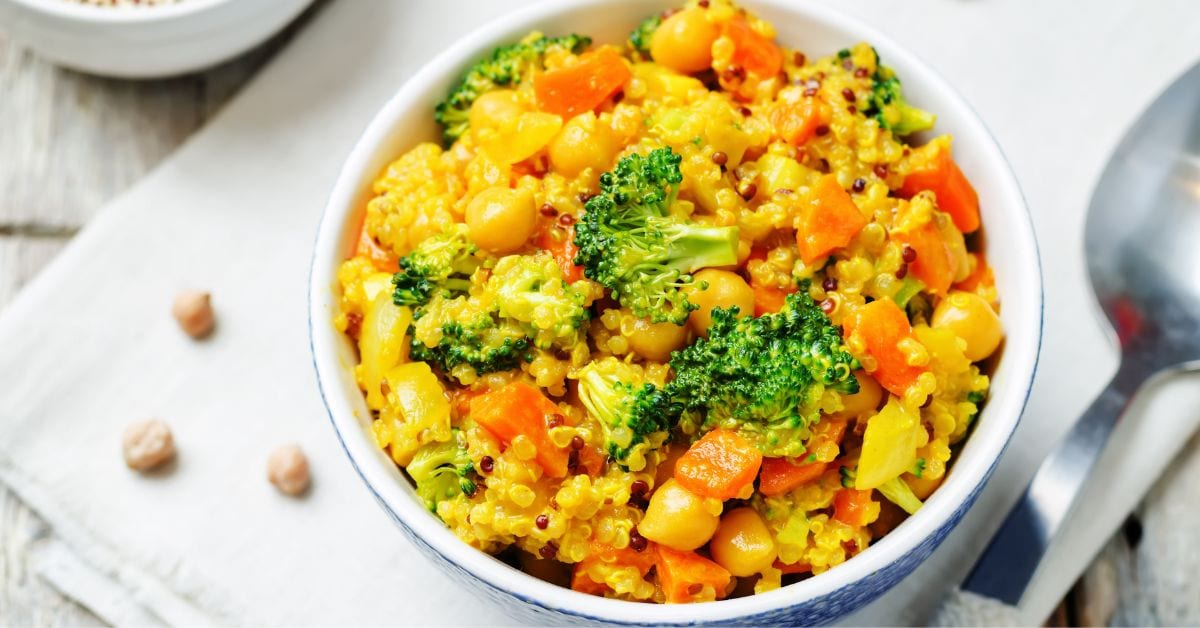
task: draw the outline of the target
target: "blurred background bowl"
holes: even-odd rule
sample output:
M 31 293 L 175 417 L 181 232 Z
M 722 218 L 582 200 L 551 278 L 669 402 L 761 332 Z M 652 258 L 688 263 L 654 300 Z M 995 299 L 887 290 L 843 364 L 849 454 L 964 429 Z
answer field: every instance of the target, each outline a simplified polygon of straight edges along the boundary
M 94 6 L 63 0 L 0 0 L 0 30 L 38 55 L 65 67 L 87 73 L 118 78 L 144 79 L 171 76 L 203 69 L 234 57 L 271 37 L 300 14 L 313 0 L 186 0 L 165 4 L 142 6 Z

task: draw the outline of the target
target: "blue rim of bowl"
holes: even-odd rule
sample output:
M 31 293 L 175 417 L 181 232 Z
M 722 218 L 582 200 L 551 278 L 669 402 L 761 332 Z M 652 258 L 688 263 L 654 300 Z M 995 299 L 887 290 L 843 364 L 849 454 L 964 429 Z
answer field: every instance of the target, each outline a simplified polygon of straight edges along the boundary
M 1040 247 L 1029 206 L 1011 163 L 990 129 L 967 99 L 931 65 L 881 32 L 858 18 L 828 6 L 805 3 L 810 7 L 825 11 L 852 25 L 873 41 L 884 41 L 908 55 L 935 79 L 938 89 L 949 93 L 970 112 L 972 119 L 987 135 L 1006 168 L 1006 172 L 1021 204 L 1024 228 L 1032 245 L 1033 264 L 1037 281 L 1036 338 L 1032 365 L 1024 385 L 1024 396 L 1017 409 L 1017 416 L 992 462 L 958 507 L 952 510 L 945 521 L 918 540 L 906 551 L 882 565 L 868 576 L 886 571 L 929 544 L 935 550 L 976 501 L 997 469 L 1023 420 L 1037 375 L 1044 338 L 1045 310 L 1045 289 Z M 563 616 L 623 625 L 694 625 L 708 622 L 723 623 L 764 616 L 762 611 L 708 619 L 682 619 L 677 622 L 657 618 L 652 622 L 633 622 L 587 614 L 534 599 L 518 591 L 490 582 L 420 537 L 389 504 L 374 486 L 350 451 L 325 392 L 326 383 L 316 357 L 314 317 L 317 304 L 314 281 L 320 241 L 330 214 L 335 184 L 318 223 L 309 272 L 308 291 L 308 323 L 310 356 L 316 376 L 320 396 L 340 445 L 355 471 L 384 511 L 424 551 L 438 554 L 448 565 L 497 593 Z M 557 0 L 547 0 L 506 15 L 504 21 L 516 21 L 525 16 L 536 14 L 544 7 L 560 4 Z M 860 579 L 814 597 L 796 601 L 800 605 L 835 595 L 862 583 Z M 461 36 L 460 40 L 474 38 L 477 33 L 488 29 L 492 24 L 486 23 Z M 864 604 L 882 595 L 893 586 L 895 582 L 876 590 Z M 425 62 L 423 68 L 455 50 L 452 46 Z M 381 111 L 387 107 L 386 102 L 363 129 L 369 128 Z M 401 82 L 394 94 L 399 92 L 415 74 Z M 645 603 L 616 602 L 641 606 Z M 357 141 L 350 154 L 359 150 Z M 339 171 L 339 182 L 344 173 Z

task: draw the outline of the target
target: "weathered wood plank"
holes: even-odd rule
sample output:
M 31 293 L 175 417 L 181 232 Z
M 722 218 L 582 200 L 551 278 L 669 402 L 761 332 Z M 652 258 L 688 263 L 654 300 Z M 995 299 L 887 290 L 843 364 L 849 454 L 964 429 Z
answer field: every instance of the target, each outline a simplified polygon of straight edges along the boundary
M 59 69 L 14 46 L 0 34 L 0 132 L 0 225 L 15 229 L 46 227 L 68 229 L 80 227 L 105 203 L 166 157 L 232 96 L 282 44 L 286 34 L 236 60 L 200 74 L 159 81 L 121 81 L 90 76 Z

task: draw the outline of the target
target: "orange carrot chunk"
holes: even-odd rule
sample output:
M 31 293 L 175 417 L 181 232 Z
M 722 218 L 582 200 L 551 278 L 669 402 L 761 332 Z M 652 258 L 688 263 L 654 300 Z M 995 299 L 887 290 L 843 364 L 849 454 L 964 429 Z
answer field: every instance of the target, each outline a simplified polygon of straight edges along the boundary
M 973 232 L 980 227 L 979 199 L 976 191 L 951 157 L 948 145 L 938 150 L 931 159 L 909 173 L 899 191 L 900 197 L 909 198 L 924 190 L 933 191 L 936 196 L 938 208 L 951 216 L 957 228 L 964 233 Z
M 568 119 L 585 112 L 593 110 L 625 85 L 632 76 L 632 72 L 616 50 L 609 48 L 601 48 L 581 55 L 575 64 L 535 75 L 533 80 L 535 96 L 538 109 Z
M 785 458 L 764 458 L 759 477 L 759 492 L 766 496 L 775 496 L 784 494 L 798 487 L 818 479 L 827 469 L 827 463 L 822 462 L 800 463 L 793 462 Z
M 398 257 L 391 251 L 380 245 L 375 238 L 368 233 L 364 219 L 355 248 L 355 255 L 365 257 L 381 272 L 395 273 L 399 271 Z
M 842 488 L 836 494 L 834 500 L 834 519 L 855 527 L 860 527 L 868 524 L 870 515 L 868 507 L 871 503 L 872 490 L 861 490 Z
M 706 585 L 710 586 L 714 589 L 717 599 L 724 598 L 732 576 L 729 571 L 712 561 L 692 551 L 678 551 L 662 545 L 655 545 L 656 572 L 667 603 L 685 603 L 693 601 L 696 594 Z
M 592 540 L 589 545 L 589 555 L 575 566 L 572 577 L 571 588 L 578 591 L 595 595 L 602 595 L 609 590 L 605 584 L 596 582 L 588 574 L 592 567 L 604 564 L 622 567 L 634 567 L 643 578 L 656 563 L 657 555 L 651 542 L 640 552 L 628 547 L 618 549 L 610 545 Z
M 974 261 L 974 266 L 970 274 L 964 279 L 953 286 L 958 289 L 969 292 L 977 292 L 982 288 L 984 289 L 993 288 L 995 284 L 994 274 L 991 267 L 987 263 L 983 256 L 973 252 L 968 254 Z
M 722 35 L 727 37 L 732 41 L 734 48 L 732 63 L 762 79 L 772 78 L 780 72 L 783 62 L 783 53 L 778 45 L 753 30 L 743 15 L 736 15 L 722 25 Z
M 750 282 L 755 299 L 754 316 L 761 316 L 765 314 L 779 312 L 784 307 L 787 295 L 797 291 L 798 287 L 792 284 L 785 288 L 772 285 L 767 285 L 756 279 L 755 275 L 751 273 Z M 754 260 L 763 261 L 767 260 L 767 251 L 761 247 L 753 247 L 747 262 Z
M 559 408 L 536 388 L 522 382 L 513 382 L 501 388 L 475 397 L 470 400 L 470 412 L 473 419 L 508 446 L 517 436 L 525 436 L 535 445 L 537 453 L 535 459 L 548 476 L 557 478 L 566 476 L 568 465 L 568 452 L 554 445 L 549 436 L 548 418 L 560 412 Z
M 868 221 L 833 175 L 823 175 L 813 189 L 810 202 L 802 208 L 797 234 L 797 244 L 802 260 L 809 265 L 837 249 L 843 247 L 867 225 Z
M 934 223 L 931 221 L 912 231 L 895 230 L 891 233 L 896 241 L 907 245 L 917 253 L 916 259 L 908 265 L 908 274 L 921 281 L 932 294 L 946 295 L 957 273 L 958 264 L 957 259 Z
M 719 428 L 707 433 L 684 453 L 676 463 L 674 477 L 685 488 L 700 496 L 728 500 L 740 494 L 756 477 L 762 462 L 762 454 L 752 443 L 731 430 Z
M 544 250 L 550 252 L 558 266 L 562 269 L 565 279 L 569 284 L 584 279 L 583 268 L 575 264 L 574 260 L 579 248 L 574 243 L 574 235 L 575 231 L 573 225 L 564 227 L 551 223 L 544 228 L 538 237 L 537 245 Z
M 860 307 L 843 321 L 846 337 L 858 333 L 865 345 L 865 351 L 875 362 L 875 368 L 870 373 L 882 387 L 901 397 L 921 374 L 927 371 L 926 367 L 909 365 L 907 355 L 899 346 L 902 340 L 911 338 L 915 340 L 911 326 L 903 310 L 890 299 L 880 299 Z
M 778 136 L 785 141 L 795 146 L 800 146 L 813 137 L 818 127 L 824 124 L 828 124 L 832 116 L 832 109 L 819 98 L 811 97 L 805 97 L 802 101 L 795 103 L 781 102 L 770 111 L 769 118 Z

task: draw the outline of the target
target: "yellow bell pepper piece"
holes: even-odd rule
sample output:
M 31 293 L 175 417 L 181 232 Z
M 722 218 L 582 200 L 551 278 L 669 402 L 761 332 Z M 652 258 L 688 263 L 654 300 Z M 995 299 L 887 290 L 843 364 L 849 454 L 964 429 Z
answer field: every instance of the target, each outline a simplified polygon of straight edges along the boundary
M 412 320 L 411 310 L 407 307 L 396 306 L 392 300 L 391 277 L 384 272 L 364 279 L 363 286 L 369 302 L 364 314 L 359 340 L 359 347 L 361 362 L 356 372 L 359 385 L 366 391 L 368 408 L 380 410 L 385 402 L 381 386 L 384 375 L 388 370 L 407 360 L 408 346 L 405 337 Z
M 916 451 L 927 439 L 927 435 L 921 423 L 918 410 L 904 407 L 896 397 L 892 397 L 880 412 L 869 419 L 863 438 L 863 444 L 856 475 L 855 488 L 859 490 L 874 489 L 910 469 L 916 461 Z
M 443 386 L 427 363 L 421 362 L 410 362 L 391 368 L 384 377 L 387 389 L 385 404 L 373 426 L 374 435 L 379 445 L 390 449 L 391 456 L 400 465 L 407 467 L 417 449 L 426 444 L 449 441 L 452 437 L 450 414 L 450 405 Z

